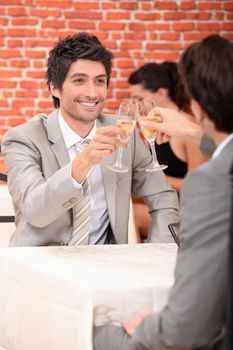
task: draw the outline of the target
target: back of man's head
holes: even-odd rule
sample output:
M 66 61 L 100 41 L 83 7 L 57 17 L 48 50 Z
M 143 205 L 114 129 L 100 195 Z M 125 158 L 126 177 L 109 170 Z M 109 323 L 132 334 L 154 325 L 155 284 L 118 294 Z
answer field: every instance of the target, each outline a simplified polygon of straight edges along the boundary
M 179 65 L 180 72 L 188 92 L 193 99 L 197 101 L 210 120 L 212 120 L 217 130 L 228 133 L 233 132 L 233 47 L 233 43 L 225 39 L 218 35 L 212 35 L 190 46 L 183 54 L 180 60 Z

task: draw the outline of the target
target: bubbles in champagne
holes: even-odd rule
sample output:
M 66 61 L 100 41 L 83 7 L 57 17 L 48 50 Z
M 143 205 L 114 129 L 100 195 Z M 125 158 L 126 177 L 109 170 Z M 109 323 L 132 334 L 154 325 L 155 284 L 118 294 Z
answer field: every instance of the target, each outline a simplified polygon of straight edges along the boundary
M 117 124 L 121 129 L 125 131 L 127 136 L 124 138 L 121 137 L 122 140 L 128 140 L 130 137 L 134 129 L 135 125 L 135 121 L 133 120 L 128 120 L 118 119 Z
M 141 124 L 144 122 L 156 122 L 158 123 L 162 121 L 160 117 L 152 116 L 148 117 L 144 117 L 140 119 L 140 128 L 142 132 L 144 137 L 149 141 L 151 141 L 155 140 L 157 135 L 157 131 L 155 129 L 148 126 L 145 126 Z

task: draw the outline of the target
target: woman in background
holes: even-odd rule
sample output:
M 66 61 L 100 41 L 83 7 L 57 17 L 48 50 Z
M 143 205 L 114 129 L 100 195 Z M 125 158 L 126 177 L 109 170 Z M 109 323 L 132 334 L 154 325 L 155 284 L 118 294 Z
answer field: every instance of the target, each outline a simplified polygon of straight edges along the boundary
M 156 63 L 149 63 L 144 65 L 135 71 L 130 75 L 128 80 L 132 97 L 140 101 L 145 100 L 153 100 L 157 106 L 177 110 L 191 120 L 192 116 L 189 107 L 189 99 L 186 94 L 182 83 L 178 73 L 177 64 L 174 62 L 166 61 L 160 64 Z M 199 145 L 184 137 L 180 138 L 174 138 L 172 137 L 169 142 L 159 145 L 155 144 L 156 151 L 158 160 L 160 164 L 166 164 L 169 166 L 164 171 L 171 186 L 179 193 L 183 183 L 183 180 L 187 172 L 193 169 L 205 161 L 206 159 L 199 149 Z M 147 207 L 139 198 L 133 198 L 133 204 L 136 228 L 143 241 L 146 238 L 150 221 L 150 217 L 148 213 Z

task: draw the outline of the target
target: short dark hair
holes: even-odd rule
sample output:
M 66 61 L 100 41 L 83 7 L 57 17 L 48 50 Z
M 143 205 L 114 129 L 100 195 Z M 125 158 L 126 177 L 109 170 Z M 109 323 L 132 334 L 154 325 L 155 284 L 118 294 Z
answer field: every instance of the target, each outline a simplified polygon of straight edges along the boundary
M 147 90 L 152 92 L 156 92 L 160 88 L 166 88 L 171 99 L 180 109 L 185 111 L 189 109 L 189 98 L 186 93 L 178 72 L 178 68 L 177 63 L 170 61 L 165 61 L 162 63 L 149 63 L 145 64 L 131 74 L 128 79 L 129 84 L 132 85 L 140 84 Z
M 113 56 L 111 52 L 105 48 L 97 37 L 93 35 L 89 34 L 85 32 L 80 32 L 80 33 L 60 39 L 56 46 L 49 52 L 49 56 L 47 64 L 47 84 L 50 92 L 50 84 L 52 83 L 60 90 L 61 90 L 71 64 L 79 59 L 84 59 L 99 62 L 103 64 L 105 68 L 107 76 L 107 87 L 109 84 L 112 66 L 112 60 Z M 60 106 L 60 100 L 52 95 L 54 104 L 56 108 Z
M 199 42 L 192 45 L 185 51 L 181 57 L 179 65 L 179 69 L 188 93 L 192 96 L 191 97 L 199 103 L 203 110 L 208 116 L 209 119 L 213 121 L 215 126 L 218 131 L 229 133 L 233 132 L 233 46 L 232 42 L 218 35 L 211 35 Z

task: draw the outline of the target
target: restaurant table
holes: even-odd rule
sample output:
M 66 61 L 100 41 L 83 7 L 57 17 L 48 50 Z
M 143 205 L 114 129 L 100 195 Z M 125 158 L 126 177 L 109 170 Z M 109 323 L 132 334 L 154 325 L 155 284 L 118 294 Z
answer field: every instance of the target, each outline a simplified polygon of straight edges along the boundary
M 173 279 L 177 248 L 175 244 L 162 244 L 112 245 L 67 247 L 44 247 L 0 248 L 0 350 L 92 350 L 92 333 L 93 325 L 114 324 L 119 325 L 120 320 L 128 317 L 140 310 L 145 310 L 158 312 L 165 305 Z
M 8 190 L 8 186 L 4 184 L 0 184 L 0 247 L 7 247 L 9 244 L 9 240 L 11 235 L 15 229 L 14 218 L 14 210 L 12 202 L 11 197 Z

